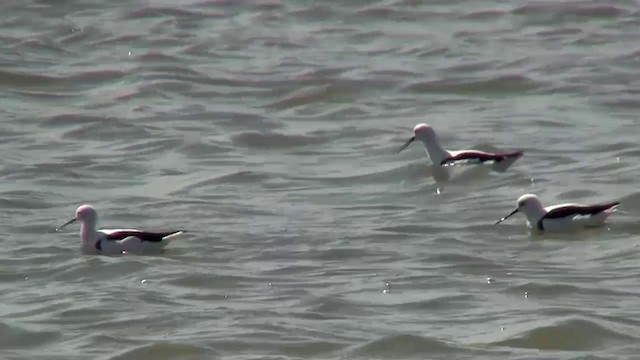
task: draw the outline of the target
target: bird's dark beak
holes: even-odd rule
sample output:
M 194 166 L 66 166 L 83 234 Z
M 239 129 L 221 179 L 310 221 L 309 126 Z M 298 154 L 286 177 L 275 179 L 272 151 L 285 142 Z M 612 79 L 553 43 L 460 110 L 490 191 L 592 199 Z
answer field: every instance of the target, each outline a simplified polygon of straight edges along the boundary
M 56 232 L 63 228 L 64 227 L 76 221 L 77 219 L 75 218 L 74 218 L 70 219 L 70 220 L 59 227 L 55 229 Z
M 506 216 L 501 218 L 501 219 L 497 221 L 494 225 L 496 225 L 504 221 L 508 218 L 517 213 L 519 210 L 517 207 L 516 209 Z
M 402 151 L 408 147 L 415 139 L 415 136 L 413 136 L 400 147 L 395 153 L 396 154 L 400 153 Z

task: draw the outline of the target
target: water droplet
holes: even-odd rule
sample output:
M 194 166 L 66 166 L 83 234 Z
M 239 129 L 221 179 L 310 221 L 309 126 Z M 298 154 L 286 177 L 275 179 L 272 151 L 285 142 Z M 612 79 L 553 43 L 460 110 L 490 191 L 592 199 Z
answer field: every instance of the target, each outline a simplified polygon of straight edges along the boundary
M 385 289 L 381 292 L 385 294 L 389 293 L 389 289 Z

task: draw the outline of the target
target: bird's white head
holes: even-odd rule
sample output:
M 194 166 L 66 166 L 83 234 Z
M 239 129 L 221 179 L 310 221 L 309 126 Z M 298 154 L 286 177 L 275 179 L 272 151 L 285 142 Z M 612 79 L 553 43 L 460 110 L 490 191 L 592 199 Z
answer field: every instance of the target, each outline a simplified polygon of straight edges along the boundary
M 424 123 L 420 123 L 414 127 L 413 131 L 415 139 L 425 142 L 432 142 L 438 139 L 435 130 L 429 125 Z
M 527 215 L 531 214 L 532 215 L 537 215 L 543 208 L 541 203 L 537 196 L 533 194 L 524 194 L 518 198 L 517 203 L 517 209 Z
M 97 214 L 96 210 L 90 205 L 86 204 L 77 208 L 75 215 L 75 219 L 82 222 L 91 222 L 95 223 L 97 220 Z
M 534 219 L 543 215 L 544 213 L 544 209 L 540 201 L 536 195 L 532 194 L 524 194 L 518 198 L 517 203 L 517 208 L 510 213 L 506 216 L 500 219 L 496 224 L 498 224 L 503 221 L 515 214 L 521 212 L 525 214 L 529 220 Z
M 89 226 L 95 226 L 97 219 L 97 213 L 95 209 L 91 205 L 85 204 L 77 208 L 75 215 L 75 217 L 71 219 L 67 222 L 56 229 L 57 232 L 64 227 L 76 221 L 78 221 Z
M 434 129 L 429 125 L 424 123 L 420 123 L 415 126 L 413 130 L 414 136 L 407 140 L 396 152 L 396 154 L 407 148 L 413 141 L 417 140 L 421 141 L 426 145 L 432 145 L 437 146 L 437 136 Z

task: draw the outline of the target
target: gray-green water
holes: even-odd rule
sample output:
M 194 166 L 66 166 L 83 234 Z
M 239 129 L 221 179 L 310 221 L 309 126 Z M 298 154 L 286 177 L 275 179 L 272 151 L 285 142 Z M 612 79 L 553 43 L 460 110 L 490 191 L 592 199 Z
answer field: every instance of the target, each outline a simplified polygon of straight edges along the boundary
M 353 359 L 633 359 L 640 353 L 640 224 L 639 162 L 640 6 L 637 1 L 280 1 L 23 1 L 11 0 L 0 3 L 0 152 L 0 358 L 5 359 Z M 77 225 L 63 233 L 53 233 L 84 202 L 96 206 L 103 227 L 185 228 L 191 232 L 158 256 L 91 256 L 80 254 Z M 526 153 L 507 173 L 458 178 L 439 187 L 427 171 L 428 158 L 417 144 L 397 156 L 393 154 L 420 121 L 433 125 L 448 148 L 524 149 Z M 569 235 L 529 236 L 522 215 L 499 226 L 491 225 L 514 207 L 517 196 L 536 192 L 546 204 L 620 199 L 623 203 L 606 228 Z

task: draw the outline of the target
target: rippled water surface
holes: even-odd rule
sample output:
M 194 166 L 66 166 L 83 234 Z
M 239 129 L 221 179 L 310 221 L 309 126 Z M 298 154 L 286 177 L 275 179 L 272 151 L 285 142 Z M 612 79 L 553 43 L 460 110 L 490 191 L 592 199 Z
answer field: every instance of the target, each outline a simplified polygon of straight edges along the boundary
M 640 353 L 640 204 L 639 179 L 640 5 L 637 1 L 359 1 L 138 0 L 8 1 L 0 3 L 0 94 L 3 100 L 0 110 L 0 352 L 2 359 L 358 359 L 632 359 Z M 97 207 L 103 227 L 184 228 L 190 232 L 158 255 L 109 257 L 81 254 L 77 224 L 60 233 L 53 233 L 84 202 Z M 529 235 L 522 215 L 495 227 L 492 223 L 512 210 L 519 194 L 537 193 L 545 204 L 618 200 L 623 203 L 604 228 L 569 234 Z M 525 150 L 525 155 L 503 174 L 459 167 L 450 181 L 435 181 L 422 147 L 416 143 L 400 154 L 393 154 L 420 121 L 431 124 L 449 149 Z

